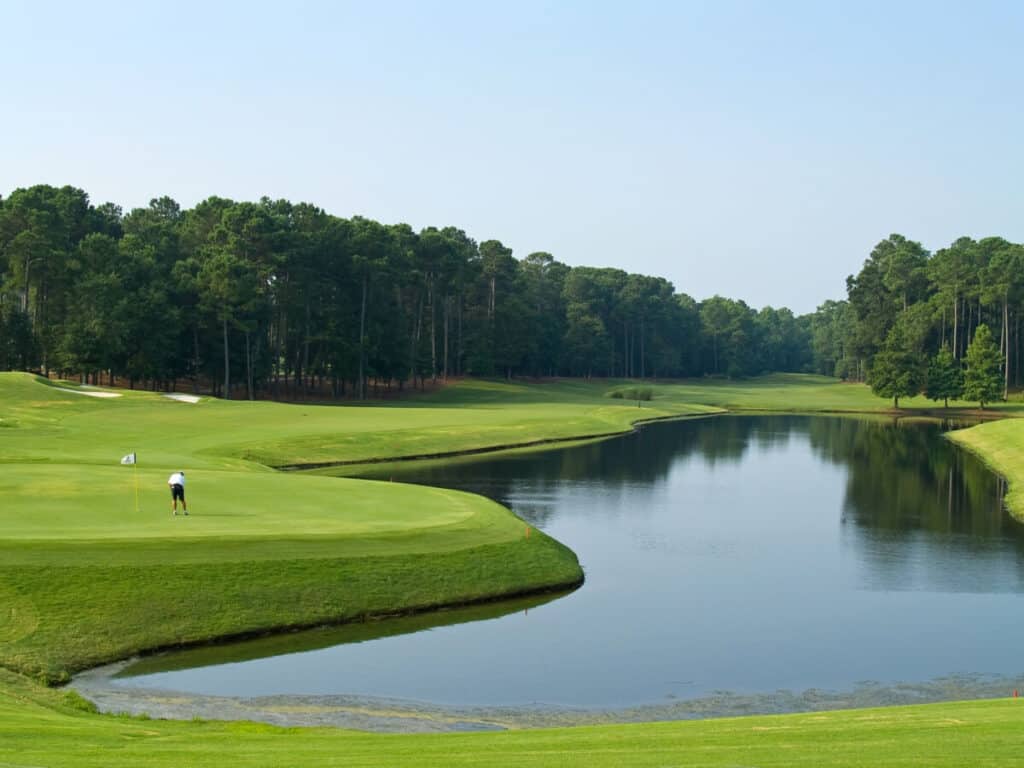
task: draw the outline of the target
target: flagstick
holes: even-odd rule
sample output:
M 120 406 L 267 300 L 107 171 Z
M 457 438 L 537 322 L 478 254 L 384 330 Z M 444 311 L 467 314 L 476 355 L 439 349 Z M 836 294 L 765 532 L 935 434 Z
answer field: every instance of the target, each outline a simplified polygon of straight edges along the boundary
M 135 510 L 138 514 L 139 510 L 139 490 L 137 472 L 137 459 L 133 464 L 133 473 L 135 481 Z

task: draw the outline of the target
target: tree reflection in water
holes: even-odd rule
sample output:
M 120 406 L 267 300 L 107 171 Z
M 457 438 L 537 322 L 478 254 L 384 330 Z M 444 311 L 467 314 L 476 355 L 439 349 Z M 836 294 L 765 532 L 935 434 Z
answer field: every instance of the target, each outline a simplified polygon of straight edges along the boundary
M 954 548 L 962 557 L 1005 552 L 1009 539 L 1018 553 L 1024 553 L 1024 528 L 1004 512 L 1005 482 L 971 455 L 941 437 L 945 431 L 970 425 L 964 422 L 880 417 L 768 415 L 764 416 L 724 416 L 648 425 L 632 435 L 571 448 L 501 457 L 479 457 L 428 467 L 388 467 L 389 475 L 404 481 L 461 488 L 486 495 L 512 507 L 528 521 L 543 528 L 555 512 L 554 499 L 566 484 L 598 485 L 604 490 L 634 490 L 663 483 L 678 462 L 701 461 L 709 467 L 740 462 L 751 448 L 785 447 L 797 436 L 805 436 L 817 457 L 845 469 L 847 480 L 841 518 L 844 544 L 855 549 L 864 561 L 865 587 L 894 590 L 922 588 L 922 580 L 914 574 L 927 566 L 928 547 Z M 1014 565 L 1020 575 L 1020 583 L 1004 583 L 994 570 L 973 570 L 965 582 L 963 573 L 928 573 L 929 588 L 957 591 L 1018 590 L 1024 583 L 1024 561 Z M 525 476 L 532 481 L 528 500 L 519 498 L 515 488 Z M 975 582 L 984 573 L 994 574 L 982 583 Z

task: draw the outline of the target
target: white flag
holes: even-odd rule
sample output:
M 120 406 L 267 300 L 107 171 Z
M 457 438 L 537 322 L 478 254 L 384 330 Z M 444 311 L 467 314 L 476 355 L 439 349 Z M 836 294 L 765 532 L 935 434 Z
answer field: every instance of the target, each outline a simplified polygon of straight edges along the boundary
M 122 457 L 120 463 L 123 465 L 131 465 L 136 464 L 136 455 L 134 452 Z

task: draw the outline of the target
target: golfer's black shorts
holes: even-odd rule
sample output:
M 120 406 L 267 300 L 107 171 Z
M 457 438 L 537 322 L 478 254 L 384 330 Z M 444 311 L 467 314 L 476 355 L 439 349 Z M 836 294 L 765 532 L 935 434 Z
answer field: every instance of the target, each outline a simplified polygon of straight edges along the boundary
M 176 500 L 180 499 L 183 503 L 185 499 L 184 492 L 184 487 L 179 484 L 171 485 L 172 500 Z

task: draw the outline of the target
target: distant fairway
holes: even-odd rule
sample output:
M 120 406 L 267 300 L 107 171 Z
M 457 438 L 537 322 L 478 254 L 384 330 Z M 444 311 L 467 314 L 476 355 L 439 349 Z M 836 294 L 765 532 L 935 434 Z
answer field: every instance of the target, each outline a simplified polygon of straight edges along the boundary
M 468 381 L 393 404 L 338 407 L 219 401 L 177 402 L 153 393 L 125 392 L 118 399 L 82 396 L 24 374 L 0 375 L 0 666 L 46 681 L 64 680 L 71 672 L 148 649 L 476 601 L 576 584 L 582 575 L 573 553 L 488 500 L 454 491 L 278 471 L 271 467 L 448 455 L 503 446 L 530 445 L 621 432 L 637 420 L 713 413 L 721 409 L 887 412 L 890 405 L 861 386 L 810 376 L 775 376 L 744 382 L 709 381 L 656 385 L 654 400 L 638 404 L 604 396 L 617 382 L 515 383 Z M 0 671 L 0 764 L 149 765 L 410 764 L 455 765 L 1007 765 L 1016 759 L 1024 711 L 1010 701 L 732 720 L 510 733 L 398 738 L 323 729 L 282 729 L 245 724 L 151 722 L 88 714 L 72 694 L 43 689 L 24 677 Z M 1024 482 L 1019 447 L 1024 421 L 1013 419 L 963 433 L 1016 487 Z M 166 478 L 179 468 L 187 472 L 190 517 L 171 517 Z M 131 450 L 139 455 L 138 470 L 117 463 Z M 918 397 L 903 404 L 918 411 L 936 406 Z M 1024 410 L 1017 402 L 998 409 L 1015 416 Z M 139 482 L 139 512 L 135 508 L 135 471 Z

